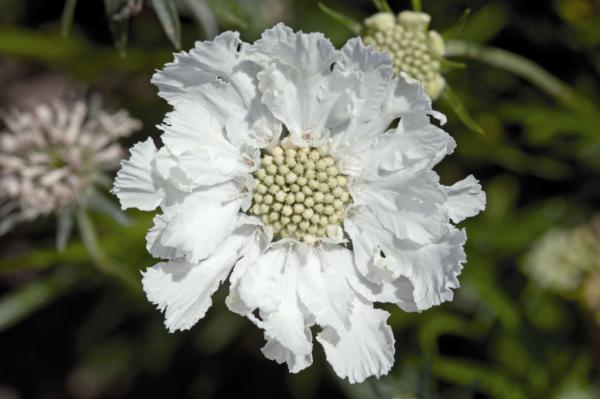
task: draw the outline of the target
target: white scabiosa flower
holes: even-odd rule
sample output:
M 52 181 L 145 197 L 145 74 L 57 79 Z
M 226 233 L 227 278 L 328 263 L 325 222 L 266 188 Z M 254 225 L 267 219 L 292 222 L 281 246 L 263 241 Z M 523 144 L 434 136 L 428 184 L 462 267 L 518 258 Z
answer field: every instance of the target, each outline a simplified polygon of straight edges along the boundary
M 231 310 L 245 316 L 265 331 L 264 355 L 297 372 L 312 364 L 313 325 L 321 327 L 316 337 L 337 374 L 353 383 L 389 372 L 394 360 L 394 337 L 386 322 L 389 313 L 373 307 L 374 302 L 393 302 L 408 311 L 420 311 L 452 299 L 465 256 L 463 249 L 466 234 L 451 224 L 482 211 L 486 197 L 473 176 L 446 188 L 431 168 L 456 147 L 451 137 L 430 122 L 430 115 L 443 121 L 443 116 L 433 111 L 420 83 L 404 76 L 393 77 L 391 58 L 352 39 L 339 51 L 320 33 L 297 33 L 281 24 L 267 31 L 253 45 L 241 42 L 237 33 L 226 32 L 209 42 L 198 42 L 193 50 L 177 54 L 175 60 L 152 77 L 160 93 L 174 108 L 161 127 L 163 147 L 157 148 L 151 138 L 134 146 L 116 178 L 114 190 L 124 208 L 161 209 L 146 239 L 149 252 L 163 261 L 145 271 L 142 284 L 150 301 L 165 313 L 165 324 L 170 331 L 188 329 L 204 316 L 219 285 L 229 278 L 230 292 L 226 302 Z
M 444 40 L 438 32 L 429 29 L 430 15 L 421 12 L 409 11 L 402 11 L 397 17 L 390 13 L 384 12 L 378 13 L 365 20 L 364 42 L 390 54 L 394 64 L 394 73 L 403 72 L 422 82 L 428 95 L 433 99 L 437 99 L 447 85 L 441 74 L 441 66 L 445 50 Z
M 129 117 L 125 110 L 112 115 L 100 110 L 95 115 L 91 115 L 84 101 L 66 102 L 57 100 L 52 103 L 39 105 L 29 111 L 13 111 L 3 117 L 4 130 L 0 132 L 0 216 L 3 220 L 4 231 L 15 222 L 60 212 L 76 203 L 84 192 L 100 180 L 103 172 L 116 169 L 123 154 L 123 150 L 117 142 L 118 138 L 129 135 L 140 128 L 140 122 Z
M 570 229 L 552 229 L 536 241 L 525 258 L 524 271 L 533 281 L 544 288 L 562 292 L 574 291 L 580 287 L 589 273 L 600 270 L 600 243 L 597 235 L 589 224 Z

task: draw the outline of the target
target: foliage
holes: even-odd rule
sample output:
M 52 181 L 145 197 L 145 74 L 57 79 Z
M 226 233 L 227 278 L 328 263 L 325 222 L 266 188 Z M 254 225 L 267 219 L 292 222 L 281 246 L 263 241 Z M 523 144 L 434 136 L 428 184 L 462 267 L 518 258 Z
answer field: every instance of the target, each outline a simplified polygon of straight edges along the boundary
M 441 398 L 599 398 L 600 328 L 578 299 L 544 290 L 520 270 L 527 253 L 544 233 L 556 227 L 568 228 L 589 222 L 599 203 L 600 144 L 598 101 L 600 97 L 600 2 L 596 0 L 558 1 L 530 4 L 517 0 L 466 1 L 456 2 L 423 1 L 422 8 L 432 15 L 432 28 L 452 33 L 452 40 L 474 43 L 484 49 L 501 48 L 542 66 L 558 84 L 543 88 L 528 76 L 477 57 L 462 57 L 467 69 L 448 69 L 446 78 L 469 113 L 463 121 L 486 131 L 482 136 L 467 129 L 445 102 L 435 104 L 450 117 L 446 128 L 459 143 L 455 154 L 438 168 L 443 180 L 453 181 L 470 172 L 480 177 L 489 200 L 485 213 L 464 225 L 468 232 L 467 260 L 454 301 L 417 315 L 390 308 L 397 341 L 396 364 L 390 375 L 376 384 L 347 385 L 330 373 L 321 353 L 315 360 L 316 366 L 295 376 L 259 356 L 262 337 L 248 322 L 225 311 L 222 292 L 214 298 L 215 306 L 204 320 L 188 332 L 170 335 L 163 329 L 161 315 L 143 298 L 138 272 L 153 263 L 145 251 L 144 235 L 151 222 L 147 216 L 128 211 L 129 225 L 125 228 L 103 212 L 74 216 L 84 234 L 74 234 L 70 241 L 55 232 L 54 221 L 25 224 L 0 240 L 0 352 L 6 360 L 0 367 L 0 390 L 13 390 L 23 397 L 190 397 L 223 398 L 247 395 L 252 397 Z M 0 5 L 0 56 L 32 72 L 12 82 L 0 64 L 0 79 L 7 87 L 58 71 L 106 95 L 110 103 L 128 107 L 132 114 L 144 121 L 144 130 L 136 139 L 152 135 L 167 109 L 148 82 L 153 71 L 171 58 L 172 47 L 191 48 L 194 41 L 212 36 L 206 24 L 198 25 L 198 21 L 218 20 L 222 29 L 237 28 L 247 40 L 253 40 L 266 27 L 282 20 L 304 31 L 321 30 L 339 45 L 354 34 L 321 12 L 316 1 L 235 0 L 225 1 L 149 1 L 137 14 L 115 19 L 127 0 L 66 1 L 62 21 L 56 2 L 25 2 L 10 0 Z M 331 1 L 323 1 L 324 7 L 360 21 L 377 10 L 370 1 Z M 395 11 L 410 7 L 410 1 L 389 1 Z M 8 108 L 13 100 L 2 93 L 0 105 Z M 97 206 L 108 211 L 108 197 L 97 200 Z M 124 59 L 111 47 L 114 36 L 118 50 L 128 51 Z M 108 20 L 95 18 L 106 9 Z M 64 249 L 56 252 L 56 239 Z M 468 7 L 469 17 L 461 17 Z

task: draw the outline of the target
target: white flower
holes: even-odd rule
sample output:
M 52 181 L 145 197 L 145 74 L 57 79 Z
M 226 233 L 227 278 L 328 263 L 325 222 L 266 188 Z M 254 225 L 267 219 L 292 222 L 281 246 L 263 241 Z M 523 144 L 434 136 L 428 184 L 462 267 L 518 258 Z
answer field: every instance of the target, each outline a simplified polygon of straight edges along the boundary
M 149 253 L 166 260 L 145 271 L 142 283 L 149 299 L 165 312 L 167 328 L 171 331 L 188 329 L 206 314 L 217 287 L 229 277 L 230 293 L 226 301 L 231 310 L 247 317 L 265 331 L 264 355 L 286 365 L 294 373 L 312 364 L 312 325 L 321 327 L 317 337 L 336 373 L 354 383 L 389 372 L 394 360 L 394 338 L 387 323 L 388 313 L 373 307 L 373 302 L 393 302 L 408 311 L 420 311 L 451 299 L 465 256 L 462 247 L 466 234 L 450 224 L 476 214 L 484 208 L 485 196 L 473 176 L 448 187 L 439 184 L 437 174 L 430 169 L 456 146 L 451 137 L 430 122 L 430 115 L 443 121 L 443 115 L 434 112 L 421 84 L 403 75 L 392 79 L 392 64 L 389 56 L 362 45 L 360 39 L 352 39 L 339 51 L 320 33 L 296 33 L 282 24 L 266 31 L 254 45 L 241 42 L 237 33 L 225 32 L 210 42 L 200 42 L 188 53 L 181 53 L 152 79 L 160 93 L 174 108 L 162 125 L 164 145 L 158 150 L 150 139 L 134 146 L 116 179 L 114 190 L 124 208 L 135 207 L 145 210 L 162 209 L 147 237 Z
M 52 103 L 39 105 L 30 111 L 22 112 L 14 111 L 4 116 L 5 130 L 0 133 L 0 215 L 3 219 L 1 230 L 8 229 L 12 223 L 58 212 L 74 204 L 82 193 L 100 180 L 103 172 L 116 169 L 123 154 L 123 148 L 116 142 L 119 137 L 127 136 L 140 127 L 140 122 L 129 117 L 125 110 L 112 115 L 100 110 L 96 115 L 91 115 L 84 101 L 66 102 L 57 100 Z
M 388 52 L 393 60 L 395 73 L 405 72 L 410 76 L 422 82 L 428 95 L 433 99 L 437 99 L 446 86 L 446 82 L 440 73 L 445 49 L 445 44 L 441 35 L 433 30 L 429 30 L 430 16 L 422 12 L 404 11 L 399 13 L 397 19 L 392 13 L 382 12 L 378 13 L 366 19 L 364 37 L 365 44 L 372 45 L 381 51 Z

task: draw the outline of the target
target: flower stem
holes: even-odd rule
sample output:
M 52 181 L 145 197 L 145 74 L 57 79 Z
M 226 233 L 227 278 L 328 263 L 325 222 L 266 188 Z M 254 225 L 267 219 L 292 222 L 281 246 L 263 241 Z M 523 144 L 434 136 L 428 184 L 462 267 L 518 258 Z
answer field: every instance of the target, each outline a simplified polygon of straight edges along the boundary
M 580 112 L 588 113 L 597 111 L 596 106 L 587 99 L 581 96 L 571 87 L 557 78 L 542 67 L 534 62 L 522 56 L 503 49 L 478 44 L 471 42 L 455 40 L 447 41 L 446 48 L 446 56 L 463 57 L 470 58 L 504 70 L 512 73 L 528 81 L 550 96 L 555 98 L 565 106 L 575 111 Z
M 413 11 L 416 11 L 421 12 L 422 10 L 422 1 L 420 0 L 412 0 L 412 5 Z

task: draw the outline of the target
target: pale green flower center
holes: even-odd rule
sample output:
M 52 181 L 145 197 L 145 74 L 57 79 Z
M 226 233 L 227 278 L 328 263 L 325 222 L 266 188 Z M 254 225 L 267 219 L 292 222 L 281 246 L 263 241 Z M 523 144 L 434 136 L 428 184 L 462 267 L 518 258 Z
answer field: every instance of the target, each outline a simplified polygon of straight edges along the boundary
M 327 147 L 294 147 L 286 148 L 278 146 L 262 157 L 262 167 L 254 173 L 256 181 L 250 213 L 260 217 L 264 223 L 272 226 L 276 238 L 292 238 L 308 242 L 320 237 L 335 237 L 339 235 L 346 208 L 351 200 L 347 188 L 348 178 L 340 173 L 335 159 L 328 154 Z
M 397 18 L 388 13 L 379 13 L 365 21 L 366 29 L 363 38 L 364 44 L 373 46 L 382 51 L 386 52 L 391 56 L 394 65 L 393 69 L 395 74 L 403 72 L 422 82 L 429 96 L 433 98 L 437 98 L 445 86 L 445 82 L 440 73 L 444 49 L 444 41 L 437 32 L 428 30 L 429 16 L 423 13 L 403 12 Z

